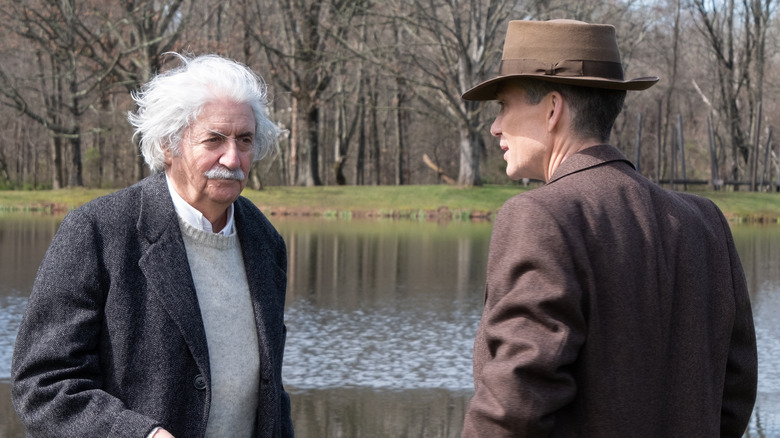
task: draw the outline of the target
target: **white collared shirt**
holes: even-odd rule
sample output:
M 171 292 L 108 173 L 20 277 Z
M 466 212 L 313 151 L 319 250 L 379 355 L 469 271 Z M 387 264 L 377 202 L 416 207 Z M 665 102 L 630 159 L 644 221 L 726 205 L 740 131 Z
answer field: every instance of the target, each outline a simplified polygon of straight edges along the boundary
M 174 206 L 176 213 L 187 223 L 200 230 L 209 232 L 213 232 L 212 225 L 209 220 L 205 218 L 203 214 L 183 199 L 176 191 L 166 173 L 165 175 L 167 184 Z M 234 208 L 232 203 L 227 210 L 227 221 L 225 227 L 216 234 L 227 236 L 233 234 L 234 214 Z

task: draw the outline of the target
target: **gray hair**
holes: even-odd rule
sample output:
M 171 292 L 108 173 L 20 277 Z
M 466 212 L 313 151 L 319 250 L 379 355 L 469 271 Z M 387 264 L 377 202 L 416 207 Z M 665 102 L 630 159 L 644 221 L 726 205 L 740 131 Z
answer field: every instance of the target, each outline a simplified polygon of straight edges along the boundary
M 627 92 L 623 90 L 616 90 L 577 86 L 540 80 L 523 78 L 519 80 L 526 94 L 527 102 L 532 105 L 538 104 L 544 96 L 553 91 L 559 92 L 569 104 L 572 114 L 573 131 L 582 139 L 595 138 L 602 142 L 608 142 L 615 121 L 622 110 Z
M 138 107 L 137 112 L 128 114 L 128 120 L 135 129 L 133 138 L 138 138 L 141 152 L 152 173 L 165 170 L 165 149 L 169 150 L 174 155 L 180 155 L 182 138 L 186 130 L 197 118 L 205 104 L 225 97 L 239 104 L 247 103 L 251 106 L 255 118 L 254 161 L 260 160 L 270 153 L 276 151 L 279 129 L 267 116 L 267 87 L 262 78 L 245 65 L 217 55 L 187 56 L 171 53 L 181 59 L 182 65 L 156 76 L 131 95 Z

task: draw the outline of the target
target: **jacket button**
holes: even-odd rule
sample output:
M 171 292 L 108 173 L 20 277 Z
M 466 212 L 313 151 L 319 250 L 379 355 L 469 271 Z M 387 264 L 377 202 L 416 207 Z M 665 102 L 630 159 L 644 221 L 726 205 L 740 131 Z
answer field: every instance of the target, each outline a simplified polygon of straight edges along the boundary
M 200 374 L 197 374 L 195 378 L 193 384 L 196 390 L 205 390 L 207 386 L 206 382 L 205 377 Z

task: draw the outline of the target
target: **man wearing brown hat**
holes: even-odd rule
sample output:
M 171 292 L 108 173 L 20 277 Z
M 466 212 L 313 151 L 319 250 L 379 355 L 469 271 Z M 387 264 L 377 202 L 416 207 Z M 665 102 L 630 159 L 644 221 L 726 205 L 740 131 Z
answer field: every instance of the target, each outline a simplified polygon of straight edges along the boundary
M 475 395 L 469 403 L 464 426 L 463 437 L 574 437 L 682 437 L 741 436 L 748 425 L 756 395 L 757 363 L 755 333 L 745 277 L 725 218 L 713 203 L 701 197 L 664 190 L 643 177 L 618 150 L 606 144 L 628 90 L 644 90 L 658 82 L 656 76 L 625 81 L 613 27 L 566 20 L 542 22 L 514 21 L 509 24 L 499 75 L 465 92 L 466 100 L 497 100 L 501 108 L 490 130 L 503 150 L 510 179 L 535 178 L 547 184 L 511 198 L 502 208 L 495 221 L 488 262 L 484 310 L 474 346 Z

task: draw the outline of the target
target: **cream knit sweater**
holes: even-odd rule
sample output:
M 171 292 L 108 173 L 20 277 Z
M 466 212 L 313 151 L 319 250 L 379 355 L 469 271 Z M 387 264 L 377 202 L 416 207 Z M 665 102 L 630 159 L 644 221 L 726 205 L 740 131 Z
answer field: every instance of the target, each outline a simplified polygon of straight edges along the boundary
M 254 429 L 259 381 L 259 356 L 255 317 L 249 293 L 243 259 L 237 234 L 225 236 L 200 230 L 179 219 L 180 225 L 203 320 L 209 353 L 211 401 L 205 438 L 230 437 L 251 437 Z

